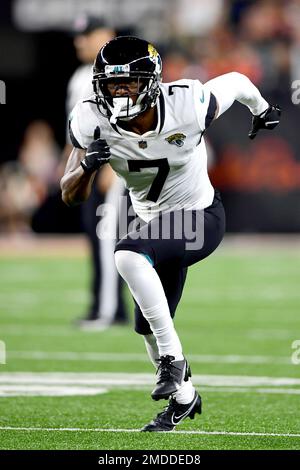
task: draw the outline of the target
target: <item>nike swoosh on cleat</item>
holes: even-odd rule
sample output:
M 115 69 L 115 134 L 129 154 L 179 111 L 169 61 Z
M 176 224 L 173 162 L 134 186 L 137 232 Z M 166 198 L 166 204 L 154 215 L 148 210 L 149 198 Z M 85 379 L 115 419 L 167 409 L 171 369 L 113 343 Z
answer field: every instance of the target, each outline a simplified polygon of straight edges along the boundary
M 198 396 L 196 396 L 190 407 L 182 414 L 176 417 L 174 412 L 171 418 L 172 424 L 175 425 L 179 424 L 179 422 L 187 416 L 190 412 L 196 403 L 198 398 Z

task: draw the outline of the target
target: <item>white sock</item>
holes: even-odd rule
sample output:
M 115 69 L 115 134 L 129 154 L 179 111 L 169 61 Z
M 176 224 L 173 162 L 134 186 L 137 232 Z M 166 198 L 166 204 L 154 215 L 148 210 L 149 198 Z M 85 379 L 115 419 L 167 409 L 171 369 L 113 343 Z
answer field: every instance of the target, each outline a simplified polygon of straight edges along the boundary
M 191 403 L 194 397 L 195 389 L 189 377 L 189 379 L 186 383 L 184 380 L 178 391 L 172 395 L 176 400 L 177 403 L 182 404 L 186 404 Z
M 175 360 L 183 360 L 182 348 L 180 341 L 174 327 L 173 321 L 171 317 L 167 300 L 159 276 L 153 267 L 144 255 L 127 250 L 120 250 L 115 253 L 115 259 L 117 268 L 120 274 L 127 283 L 130 290 L 141 310 L 143 315 L 149 323 L 156 340 L 160 356 L 167 355 L 175 356 Z
M 156 340 L 153 334 L 147 334 L 149 335 L 144 335 L 144 339 L 147 352 L 149 357 L 155 368 L 157 368 L 159 364 L 159 353 L 157 345 Z

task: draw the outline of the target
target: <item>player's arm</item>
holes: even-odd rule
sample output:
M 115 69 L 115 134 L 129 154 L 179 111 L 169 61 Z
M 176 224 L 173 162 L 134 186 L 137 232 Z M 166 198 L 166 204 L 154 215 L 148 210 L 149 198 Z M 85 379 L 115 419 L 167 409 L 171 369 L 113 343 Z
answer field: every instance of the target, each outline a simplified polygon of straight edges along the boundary
M 75 148 L 74 147 L 68 159 L 65 171 L 60 183 L 62 194 L 62 198 L 64 203 L 69 206 L 73 206 L 85 201 L 89 197 L 93 180 L 95 176 L 95 172 L 90 174 L 85 173 L 80 164 L 85 156 L 86 150 Z
M 85 151 L 85 149 L 73 148 L 67 163 L 64 175 L 61 180 L 62 200 L 69 206 L 77 205 L 87 200 L 90 194 L 93 181 L 97 172 L 100 167 L 109 162 L 110 156 L 110 151 L 106 141 L 104 139 L 100 139 L 100 129 L 97 127 L 94 134 L 94 140 Z
M 236 101 L 248 107 L 253 116 L 252 121 L 252 127 L 249 133 L 249 136 L 252 140 L 260 129 L 273 129 L 279 123 L 281 111 L 278 105 L 271 105 L 264 99 L 255 85 L 244 75 L 237 72 L 232 72 L 215 78 L 205 83 L 204 88 L 208 89 L 215 96 L 217 103 L 217 109 L 214 117 L 217 118 L 225 112 Z

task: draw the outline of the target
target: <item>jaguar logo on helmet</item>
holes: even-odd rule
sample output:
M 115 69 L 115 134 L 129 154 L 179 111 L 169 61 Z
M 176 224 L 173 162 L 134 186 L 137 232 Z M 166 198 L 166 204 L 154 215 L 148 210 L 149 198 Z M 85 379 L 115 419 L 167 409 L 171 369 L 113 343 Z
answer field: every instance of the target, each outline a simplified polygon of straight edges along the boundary
M 158 53 L 154 46 L 150 43 L 148 45 L 148 50 L 150 58 L 154 63 L 156 62 L 158 55 Z

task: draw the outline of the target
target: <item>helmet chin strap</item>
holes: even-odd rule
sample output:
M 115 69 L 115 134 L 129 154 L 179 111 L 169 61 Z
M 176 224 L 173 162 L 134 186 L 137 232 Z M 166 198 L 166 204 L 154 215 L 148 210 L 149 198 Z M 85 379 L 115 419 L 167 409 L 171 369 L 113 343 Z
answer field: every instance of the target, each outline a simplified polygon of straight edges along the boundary
M 124 98 L 120 97 L 118 98 L 113 98 L 113 112 L 110 118 L 110 122 L 113 124 L 116 124 L 118 116 L 122 110 L 123 109 L 121 108 L 126 109 L 128 105 L 128 103 L 131 108 L 133 104 L 133 103 L 131 98 L 125 97 Z M 128 102 L 129 100 L 129 104 Z
M 128 108 L 133 114 L 137 114 L 141 111 L 142 107 L 141 101 L 144 99 L 142 93 L 138 98 L 135 106 L 133 103 L 132 98 L 128 97 L 123 97 L 113 98 L 112 114 L 109 121 L 113 124 L 116 124 L 118 118 L 123 121 L 128 121 L 135 117 L 131 115 L 127 115 Z M 122 114 L 126 111 L 126 115 Z

